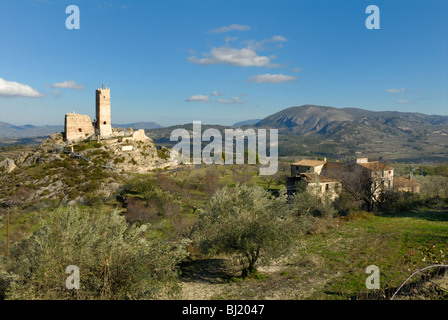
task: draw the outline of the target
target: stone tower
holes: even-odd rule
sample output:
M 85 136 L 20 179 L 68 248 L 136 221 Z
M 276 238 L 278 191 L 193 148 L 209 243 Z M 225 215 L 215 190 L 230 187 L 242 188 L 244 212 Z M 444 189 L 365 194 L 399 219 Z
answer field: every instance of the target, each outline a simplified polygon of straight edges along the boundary
M 96 90 L 96 127 L 97 131 L 100 135 L 101 138 L 107 137 L 112 135 L 111 118 L 110 93 L 110 89 L 102 87 L 102 88 Z

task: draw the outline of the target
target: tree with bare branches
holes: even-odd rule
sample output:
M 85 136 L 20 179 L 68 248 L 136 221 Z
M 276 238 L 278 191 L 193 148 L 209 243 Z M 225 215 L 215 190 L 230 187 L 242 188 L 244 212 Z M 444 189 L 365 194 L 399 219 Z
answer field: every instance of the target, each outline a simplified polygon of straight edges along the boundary
M 384 202 L 386 193 L 392 189 L 393 172 L 388 164 L 379 161 L 362 164 L 354 164 L 348 167 L 344 175 L 338 177 L 342 183 L 343 189 L 357 201 L 363 201 L 368 212 L 373 211 L 374 207 Z

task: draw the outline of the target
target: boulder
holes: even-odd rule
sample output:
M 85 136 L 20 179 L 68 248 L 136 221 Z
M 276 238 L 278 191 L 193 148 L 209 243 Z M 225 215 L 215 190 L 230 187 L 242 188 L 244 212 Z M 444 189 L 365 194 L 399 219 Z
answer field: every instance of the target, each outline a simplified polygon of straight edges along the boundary
M 9 173 L 16 169 L 17 166 L 16 165 L 14 161 L 14 160 L 7 158 L 1 162 L 0 163 L 0 168 L 3 168 L 6 173 Z

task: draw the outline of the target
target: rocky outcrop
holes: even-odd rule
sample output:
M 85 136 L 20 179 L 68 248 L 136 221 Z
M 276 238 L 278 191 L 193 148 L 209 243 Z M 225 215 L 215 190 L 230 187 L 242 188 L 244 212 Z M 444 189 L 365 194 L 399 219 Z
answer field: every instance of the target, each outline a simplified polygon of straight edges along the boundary
M 1 162 L 0 163 L 0 170 L 2 170 L 6 172 L 6 173 L 10 173 L 15 170 L 17 166 L 16 165 L 14 161 L 14 160 L 7 158 Z

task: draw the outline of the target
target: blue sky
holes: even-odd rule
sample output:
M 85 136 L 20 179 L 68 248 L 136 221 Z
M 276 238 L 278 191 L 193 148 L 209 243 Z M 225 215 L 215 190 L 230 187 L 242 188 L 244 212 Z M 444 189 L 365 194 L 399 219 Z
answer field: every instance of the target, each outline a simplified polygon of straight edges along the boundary
M 74 111 L 94 117 L 95 90 L 103 84 L 111 88 L 112 122 L 117 123 L 153 121 L 163 125 L 181 124 L 200 119 L 203 123 L 228 125 L 238 121 L 265 117 L 288 107 L 311 104 L 339 107 L 355 107 L 373 110 L 393 110 L 448 115 L 448 1 L 444 0 L 372 0 L 368 1 L 300 0 L 289 1 L 241 0 L 126 1 L 0 0 L 0 121 L 16 124 L 63 124 L 64 114 Z M 365 25 L 367 5 L 376 4 L 380 10 L 380 30 L 368 30 Z M 66 7 L 73 4 L 80 9 L 80 30 L 68 30 L 65 25 Z

